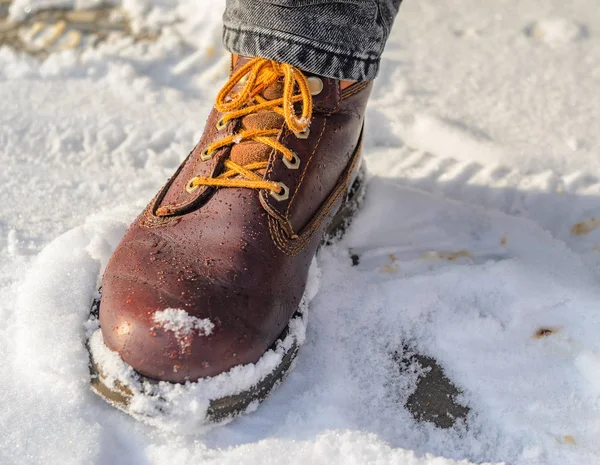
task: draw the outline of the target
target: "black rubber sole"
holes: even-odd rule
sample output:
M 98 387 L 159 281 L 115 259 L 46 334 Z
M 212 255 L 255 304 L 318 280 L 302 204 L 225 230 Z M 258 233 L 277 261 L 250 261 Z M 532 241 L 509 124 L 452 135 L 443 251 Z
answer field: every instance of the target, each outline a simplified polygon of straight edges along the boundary
M 283 354 L 282 359 L 277 367 L 250 389 L 238 394 L 211 400 L 207 412 L 207 421 L 213 423 L 219 423 L 233 418 L 247 411 L 252 404 L 262 402 L 269 394 L 275 388 L 282 382 L 291 370 L 300 347 L 295 340 Z M 349 191 L 346 200 L 334 218 L 327 232 L 324 237 L 321 245 L 330 245 L 342 238 L 352 220 L 353 215 L 358 209 L 364 196 L 366 171 L 362 164 Z M 134 395 L 133 391 L 127 386 L 113 380 L 109 380 L 94 358 L 94 354 L 87 344 L 90 356 L 91 387 L 99 395 L 114 406 L 128 413 L 130 402 Z M 97 319 L 99 315 L 100 299 L 99 296 L 92 304 L 90 312 L 91 319 Z M 289 325 L 274 344 L 272 348 L 278 347 L 285 340 L 289 333 Z M 154 384 L 159 381 L 137 374 L 141 382 Z M 303 317 L 302 313 L 295 313 L 294 318 Z

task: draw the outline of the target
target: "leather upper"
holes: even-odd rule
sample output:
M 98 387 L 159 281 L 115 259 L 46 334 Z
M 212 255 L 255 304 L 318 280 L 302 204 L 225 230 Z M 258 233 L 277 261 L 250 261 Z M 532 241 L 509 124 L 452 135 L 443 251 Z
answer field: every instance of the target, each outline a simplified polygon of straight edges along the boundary
M 290 169 L 283 162 L 281 154 L 271 150 L 263 178 L 284 183 L 289 189 L 289 199 L 278 201 L 266 190 L 202 186 L 190 194 L 185 187 L 193 176 L 215 176 L 222 172 L 224 162 L 231 154 L 231 147 L 222 148 L 210 161 L 202 161 L 199 154 L 209 144 L 224 134 L 234 134 L 241 122 L 236 120 L 219 132 L 216 122 L 223 116 L 214 109 L 209 116 L 202 138 L 174 175 L 130 227 L 111 258 L 103 276 L 100 321 L 105 343 L 141 374 L 157 379 L 178 382 L 217 375 L 237 365 L 256 362 L 280 335 L 297 309 L 304 291 L 309 267 L 326 228 L 343 201 L 359 159 L 359 147 L 365 108 L 371 88 L 370 83 L 359 83 L 341 91 L 338 81 L 323 78 L 323 92 L 313 97 L 313 112 L 308 139 L 300 139 L 283 126 L 277 139 L 300 157 L 299 169 Z M 215 326 L 209 335 L 195 334 L 182 344 L 178 335 L 156 325 L 154 312 L 170 308 L 185 310 L 190 316 L 209 319 Z

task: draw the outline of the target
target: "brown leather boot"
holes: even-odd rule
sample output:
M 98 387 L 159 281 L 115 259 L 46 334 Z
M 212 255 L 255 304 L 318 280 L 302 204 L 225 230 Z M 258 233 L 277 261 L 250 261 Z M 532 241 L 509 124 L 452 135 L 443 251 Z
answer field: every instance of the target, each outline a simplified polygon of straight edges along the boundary
M 357 83 L 343 89 L 337 80 L 308 75 L 291 66 L 259 58 L 239 58 L 229 80 L 219 94 L 200 142 L 125 234 L 104 272 L 99 317 L 101 332 L 90 344 L 94 367 L 98 375 L 93 384 L 99 393 L 126 410 L 136 395 L 169 396 L 156 392 L 157 381 L 184 383 L 199 380 L 209 401 L 206 414 L 210 420 L 219 420 L 243 411 L 254 401 L 262 399 L 289 370 L 302 336 L 291 336 L 290 320 L 302 317 L 301 305 L 309 268 L 320 244 L 347 217 L 356 201 L 364 113 L 371 87 L 370 82 Z M 128 369 L 111 367 L 101 342 L 120 357 L 131 368 L 128 378 L 109 372 Z M 248 364 L 257 364 L 245 387 L 236 382 L 235 374 Z M 208 386 L 207 381 L 224 375 L 219 392 Z M 277 359 L 274 367 L 263 360 L 267 352 Z

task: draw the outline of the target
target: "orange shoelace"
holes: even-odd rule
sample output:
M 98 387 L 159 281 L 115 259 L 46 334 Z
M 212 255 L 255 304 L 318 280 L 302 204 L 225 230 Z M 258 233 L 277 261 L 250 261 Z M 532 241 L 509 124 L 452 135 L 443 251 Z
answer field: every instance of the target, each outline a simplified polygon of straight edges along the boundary
M 287 127 L 300 138 L 306 138 L 312 114 L 312 96 L 308 81 L 301 71 L 290 65 L 261 58 L 254 58 L 233 74 L 217 96 L 215 108 L 224 115 L 217 124 L 219 129 L 225 128 L 230 121 L 265 110 L 275 112 L 284 117 Z M 230 160 L 225 160 L 226 171 L 216 177 L 194 177 L 188 183 L 187 188 L 190 193 L 200 186 L 237 187 L 256 189 L 267 189 L 276 194 L 282 194 L 286 187 L 280 183 L 273 181 L 266 181 L 257 171 L 267 169 L 268 161 L 255 162 L 242 166 Z M 279 135 L 281 129 L 255 129 L 251 130 L 241 130 L 236 134 L 230 135 L 212 143 L 201 153 L 201 158 L 206 161 L 211 159 L 218 149 L 248 140 L 266 144 L 283 155 L 287 165 L 297 167 L 299 160 L 296 154 L 279 142 L 273 139 Z M 268 100 L 259 95 L 283 76 L 283 97 L 272 100 Z M 298 102 L 302 103 L 301 116 L 296 115 L 294 106 Z M 236 85 L 243 82 L 245 77 L 246 81 L 241 90 L 231 95 Z M 294 93 L 297 87 L 298 93 Z

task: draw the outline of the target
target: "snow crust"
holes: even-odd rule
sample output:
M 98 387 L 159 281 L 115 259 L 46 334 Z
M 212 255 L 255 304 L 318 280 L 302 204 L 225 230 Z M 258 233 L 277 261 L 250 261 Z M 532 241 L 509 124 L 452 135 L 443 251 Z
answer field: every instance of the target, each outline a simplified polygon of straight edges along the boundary
M 123 1 L 136 27 L 163 31 L 156 43 L 115 39 L 79 54 L 67 50 L 41 62 L 3 47 L 0 56 L 0 320 L 0 464 L 25 464 L 348 464 L 448 465 L 453 464 L 594 465 L 600 456 L 600 289 L 600 174 L 599 94 L 600 23 L 594 2 L 510 0 L 485 4 L 472 0 L 405 2 L 389 43 L 367 115 L 364 149 L 371 179 L 364 207 L 344 241 L 322 251 L 318 257 L 319 289 L 313 291 L 308 326 L 297 333 L 306 339 L 292 374 L 255 412 L 221 427 L 208 430 L 197 427 L 208 397 L 178 396 L 185 418 L 172 417 L 152 427 L 112 408 L 91 392 L 85 339 L 97 329 L 86 321 L 104 266 L 126 228 L 197 141 L 218 87 L 227 78 L 228 58 L 220 49 L 222 0 L 200 9 L 196 0 Z M 400 371 L 393 355 L 407 347 L 436 360 L 462 392 L 460 400 L 472 411 L 466 421 L 447 431 L 415 420 L 403 405 L 416 386 L 416 373 Z M 17 18 L 50 2 L 14 0 L 10 14 Z M 261 368 L 246 367 L 240 377 L 250 382 Z M 140 415 L 159 405 L 139 402 Z M 224 377 L 222 389 L 234 389 Z M 264 366 L 278 358 L 269 353 Z
M 209 336 L 214 328 L 214 324 L 207 318 L 202 319 L 189 315 L 187 311 L 183 309 L 168 308 L 156 311 L 153 316 L 153 320 L 158 326 L 164 330 L 173 332 L 179 344 L 181 352 L 184 352 L 191 344 L 191 338 L 195 333 L 200 336 Z
M 210 335 L 215 326 L 208 318 L 202 319 L 189 315 L 187 311 L 183 309 L 168 308 L 168 309 L 156 311 L 153 316 L 153 321 L 165 330 L 174 332 L 183 336 L 191 335 L 196 331 L 201 335 Z

